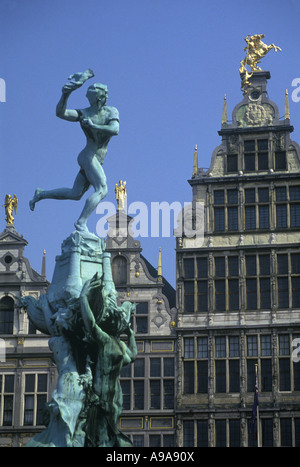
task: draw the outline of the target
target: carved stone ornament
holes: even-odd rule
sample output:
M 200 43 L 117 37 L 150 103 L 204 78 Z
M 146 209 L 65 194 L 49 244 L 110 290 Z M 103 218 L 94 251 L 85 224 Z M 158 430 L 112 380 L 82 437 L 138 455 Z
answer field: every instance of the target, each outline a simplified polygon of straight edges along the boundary
M 272 125 L 274 117 L 274 111 L 273 107 L 268 104 L 260 104 L 252 102 L 244 106 L 241 106 L 237 114 L 237 122 L 240 127 L 265 126 Z
M 252 104 L 249 104 L 245 113 L 245 122 L 250 126 L 267 125 L 271 125 L 273 120 L 272 112 L 270 107 L 264 106 L 260 104 L 254 103 L 250 103 Z

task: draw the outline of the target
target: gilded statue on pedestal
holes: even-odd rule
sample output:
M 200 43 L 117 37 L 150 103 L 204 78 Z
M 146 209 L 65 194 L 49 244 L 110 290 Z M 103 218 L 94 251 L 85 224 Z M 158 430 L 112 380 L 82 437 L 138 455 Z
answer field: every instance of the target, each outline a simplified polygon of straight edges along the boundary
M 258 65 L 263 57 L 271 50 L 274 49 L 276 53 L 279 49 L 280 52 L 282 49 L 274 44 L 266 45 L 262 40 L 266 35 L 262 34 L 251 35 L 250 34 L 244 39 L 248 45 L 244 49 L 246 52 L 246 56 L 240 63 L 240 68 L 239 70 L 241 75 L 244 75 L 242 79 L 242 90 L 251 83 L 249 81 L 253 73 L 249 73 L 246 67 L 247 64 L 250 67 L 251 71 L 261 71 L 261 69 Z
M 13 225 L 14 221 L 13 212 L 14 209 L 15 214 L 17 213 L 18 199 L 15 194 L 13 198 L 8 193 L 5 197 L 5 204 L 1 207 L 5 207 L 6 219 L 7 225 Z
M 116 184 L 115 191 L 116 198 L 118 206 L 118 210 L 124 210 L 125 208 L 125 201 L 127 192 L 126 187 L 126 181 L 123 182 L 121 179 L 119 182 L 119 186 L 118 184 Z

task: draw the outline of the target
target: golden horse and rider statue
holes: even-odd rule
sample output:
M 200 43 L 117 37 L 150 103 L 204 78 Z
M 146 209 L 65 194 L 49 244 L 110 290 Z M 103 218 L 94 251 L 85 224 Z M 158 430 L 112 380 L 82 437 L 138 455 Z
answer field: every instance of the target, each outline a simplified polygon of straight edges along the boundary
M 281 51 L 281 48 L 272 43 L 273 44 L 267 45 L 261 40 L 265 37 L 264 33 L 251 36 L 250 33 L 245 39 L 247 45 L 244 49 L 244 51 L 247 51 L 246 57 L 240 62 L 240 68 L 239 70 L 241 75 L 244 74 L 242 78 L 242 85 L 241 89 L 244 90 L 246 86 L 250 84 L 249 80 L 253 74 L 253 71 L 261 71 L 261 69 L 258 65 L 263 57 L 271 50 L 274 49 L 276 53 L 278 50 Z M 250 67 L 252 73 L 246 69 L 246 64 Z

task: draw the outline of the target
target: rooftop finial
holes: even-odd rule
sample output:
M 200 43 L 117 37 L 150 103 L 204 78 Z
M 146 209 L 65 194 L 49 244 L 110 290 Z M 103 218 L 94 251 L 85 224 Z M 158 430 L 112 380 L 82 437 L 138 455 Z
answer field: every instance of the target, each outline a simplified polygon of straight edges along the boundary
M 193 174 L 191 175 L 196 176 L 198 172 L 198 159 L 197 144 L 195 146 L 194 152 L 193 169 Z
M 224 96 L 223 105 L 222 122 L 222 124 L 226 124 L 227 122 L 227 104 L 226 93 Z
M 288 94 L 288 90 L 286 88 L 285 97 L 285 113 L 284 118 L 286 119 L 290 119 L 289 104 Z
M 42 261 L 42 270 L 41 275 L 46 278 L 46 250 L 44 249 Z
M 162 281 L 162 261 L 161 250 L 161 246 L 159 249 L 158 266 L 158 280 Z

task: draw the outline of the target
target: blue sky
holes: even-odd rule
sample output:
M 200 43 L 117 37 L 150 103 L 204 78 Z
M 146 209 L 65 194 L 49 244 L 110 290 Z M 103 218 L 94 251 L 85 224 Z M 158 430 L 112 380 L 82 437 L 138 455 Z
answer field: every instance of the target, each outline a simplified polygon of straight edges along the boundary
M 213 150 L 219 144 L 223 96 L 227 95 L 229 119 L 234 106 L 242 99 L 238 69 L 240 60 L 244 57 L 244 37 L 248 34 L 265 34 L 265 43 L 274 43 L 282 48 L 282 52 L 271 51 L 262 63 L 262 68 L 272 71 L 268 89 L 269 97 L 277 103 L 283 116 L 285 88 L 292 94 L 292 80 L 300 76 L 299 52 L 300 48 L 300 6 L 297 0 L 224 1 L 218 0 L 1 0 L 0 34 L 1 41 L 0 76 L 6 83 L 6 102 L 0 102 L 0 196 L 4 200 L 5 193 L 16 194 L 20 200 L 14 227 L 30 242 L 25 253 L 37 271 L 41 270 L 43 249 L 47 250 L 47 277 L 51 281 L 56 255 L 60 254 L 60 244 L 74 230 L 73 224 L 81 211 L 84 201 L 42 201 L 32 213 L 27 205 L 37 186 L 47 189 L 72 185 L 78 171 L 77 156 L 86 141 L 78 123 L 67 122 L 55 117 L 55 109 L 62 87 L 71 73 L 92 68 L 95 74 L 94 80 L 109 86 L 108 105 L 117 107 L 120 113 L 120 133 L 110 141 L 104 165 L 109 192 L 105 200 L 114 202 L 114 184 L 121 179 L 127 181 L 128 203 L 140 201 L 150 206 L 151 202 L 190 202 L 192 193 L 187 180 L 191 177 L 194 147 L 198 144 L 199 166 L 208 168 Z M 144 254 L 153 265 L 157 266 L 158 248 L 162 248 L 164 276 L 175 286 L 175 238 L 140 238 Z M 300 143 L 300 104 L 290 100 L 291 122 L 295 128 L 292 138 Z M 68 107 L 78 108 L 87 106 L 86 85 L 71 96 Z M 89 230 L 95 232 L 99 216 L 94 212 L 89 221 Z M 0 231 L 5 229 L 5 215 L 2 207 Z

